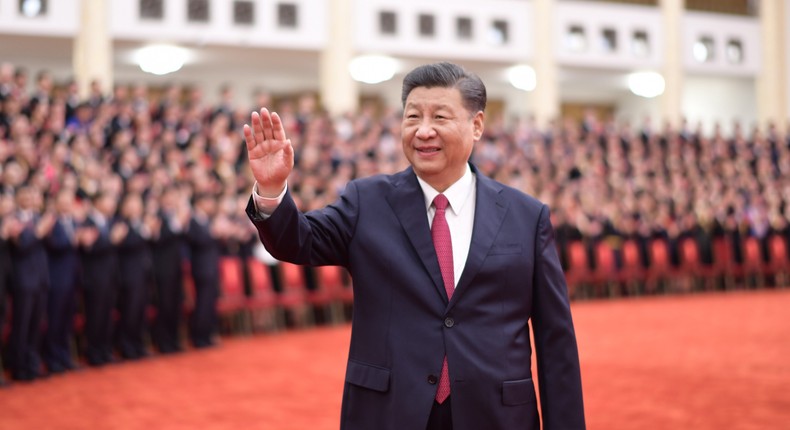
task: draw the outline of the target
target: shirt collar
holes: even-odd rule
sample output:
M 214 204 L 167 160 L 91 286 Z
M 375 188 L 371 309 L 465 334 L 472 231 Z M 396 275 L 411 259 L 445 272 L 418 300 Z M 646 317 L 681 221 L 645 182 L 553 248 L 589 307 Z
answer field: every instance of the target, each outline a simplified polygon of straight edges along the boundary
M 461 213 L 475 185 L 475 178 L 468 163 L 467 163 L 465 172 L 463 176 L 442 193 L 447 197 L 451 209 L 455 215 Z M 426 209 L 430 209 L 434 198 L 440 193 L 418 176 L 416 176 L 425 198 Z

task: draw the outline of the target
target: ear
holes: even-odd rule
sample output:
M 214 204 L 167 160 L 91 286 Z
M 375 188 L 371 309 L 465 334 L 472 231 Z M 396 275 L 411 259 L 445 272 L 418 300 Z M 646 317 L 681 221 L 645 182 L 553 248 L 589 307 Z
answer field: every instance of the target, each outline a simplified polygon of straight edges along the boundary
M 484 131 L 485 115 L 483 111 L 479 111 L 474 115 L 473 119 L 473 131 L 474 141 L 476 142 L 480 140 Z

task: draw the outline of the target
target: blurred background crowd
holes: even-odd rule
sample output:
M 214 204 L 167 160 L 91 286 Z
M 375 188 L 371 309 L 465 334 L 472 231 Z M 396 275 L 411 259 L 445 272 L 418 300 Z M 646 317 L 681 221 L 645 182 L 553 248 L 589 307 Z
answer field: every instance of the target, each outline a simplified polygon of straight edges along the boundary
M 0 324 L 4 369 L 13 380 L 29 380 L 86 365 L 99 366 L 116 361 L 215 345 L 220 324 L 216 305 L 224 293 L 220 263 L 225 258 L 265 261 L 275 294 L 286 294 L 279 263 L 266 256 L 244 211 L 253 186 L 240 129 L 254 108 L 269 107 L 279 112 L 296 151 L 296 169 L 288 184 L 303 211 L 319 208 L 335 201 L 349 179 L 396 172 L 408 166 L 400 148 L 400 110 L 368 107 L 338 118 L 329 117 L 313 94 L 274 103 L 268 93 L 258 93 L 247 103 L 236 103 L 230 87 L 222 89 L 221 103 L 207 104 L 199 87 L 170 86 L 156 95 L 146 87 L 118 85 L 111 94 L 103 94 L 96 82 L 88 99 L 79 99 L 75 83 L 55 83 L 47 71 L 31 71 L 7 63 L 0 65 Z M 482 173 L 539 198 L 551 207 L 558 249 L 569 278 L 573 298 L 669 291 L 671 286 L 650 286 L 650 267 L 682 268 L 692 257 L 699 267 L 724 267 L 710 289 L 753 285 L 744 272 L 727 272 L 728 267 L 740 267 L 753 256 L 766 265 L 786 251 L 790 233 L 790 135 L 783 127 L 734 124 L 732 135 L 704 134 L 692 123 L 673 130 L 661 124 L 618 123 L 590 114 L 583 121 L 557 120 L 548 129 L 538 129 L 531 118 L 488 118 L 485 134 L 474 150 L 473 162 Z M 306 269 L 305 289 L 321 290 L 321 282 Z M 252 295 L 256 289 L 251 275 L 244 271 L 244 295 Z M 611 276 L 596 276 L 605 265 Z M 723 282 L 731 274 L 735 284 Z M 585 251 L 579 261 L 576 248 Z

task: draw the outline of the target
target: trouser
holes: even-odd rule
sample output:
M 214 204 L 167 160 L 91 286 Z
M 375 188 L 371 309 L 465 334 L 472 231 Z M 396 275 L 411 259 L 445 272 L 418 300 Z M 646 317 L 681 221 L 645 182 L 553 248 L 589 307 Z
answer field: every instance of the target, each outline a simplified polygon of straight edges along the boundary
M 218 279 L 214 278 L 207 279 L 195 279 L 195 306 L 191 316 L 190 325 L 190 335 L 192 342 L 195 347 L 203 347 L 210 346 L 212 342 L 211 338 L 216 328 L 217 323 L 216 308 L 216 303 L 218 296 Z
M 140 358 L 146 355 L 146 351 L 144 338 L 145 328 L 145 313 L 147 302 L 146 286 L 143 281 L 142 283 L 138 283 L 122 285 L 119 292 L 119 302 L 120 318 L 117 327 L 117 333 L 118 347 L 121 354 L 124 358 L 133 359 Z
M 156 277 L 157 307 L 157 313 L 153 333 L 154 342 L 161 353 L 165 353 L 174 352 L 180 350 L 180 336 L 179 332 L 183 308 L 183 289 L 181 276 L 177 274 L 172 274 L 169 276 L 160 275 Z
M 76 285 L 72 283 L 52 283 L 47 298 L 47 329 L 44 339 L 44 360 L 50 372 L 58 372 L 72 368 L 73 364 L 71 354 L 71 342 L 73 331 L 73 323 L 76 301 Z
M 88 364 L 95 365 L 101 365 L 112 361 L 112 312 L 115 304 L 116 294 L 115 288 L 109 284 L 91 286 L 85 289 L 85 335 L 87 344 L 85 355 Z
M 39 353 L 40 341 L 46 296 L 46 286 L 40 286 L 36 288 L 12 288 L 12 311 L 11 331 L 9 341 L 9 365 L 13 379 L 29 380 L 39 376 L 41 362 Z

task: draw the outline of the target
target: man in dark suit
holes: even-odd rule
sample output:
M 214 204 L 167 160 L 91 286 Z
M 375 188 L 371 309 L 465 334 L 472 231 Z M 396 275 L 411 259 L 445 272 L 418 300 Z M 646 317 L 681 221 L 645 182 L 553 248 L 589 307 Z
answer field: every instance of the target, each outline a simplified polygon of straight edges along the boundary
M 474 144 L 483 134 L 486 91 L 480 79 L 457 65 L 442 63 L 418 67 L 405 77 L 403 85 L 402 148 L 412 167 L 394 175 L 365 178 L 350 182 L 339 200 L 326 208 L 302 214 L 296 208 L 285 181 L 293 168 L 293 149 L 278 115 L 262 109 L 244 129 L 251 169 L 257 181 L 247 211 L 267 249 L 278 259 L 309 265 L 341 265 L 348 269 L 353 279 L 355 303 L 341 419 L 342 429 L 541 429 L 541 418 L 544 430 L 585 428 L 578 354 L 564 277 L 556 252 L 548 207 L 531 197 L 481 175 L 468 163 Z M 530 320 L 535 340 L 542 413 L 539 418 L 531 365 Z
M 158 213 L 159 221 L 159 228 L 155 231 L 152 248 L 154 265 L 154 273 L 156 288 L 156 298 L 157 314 L 152 337 L 160 353 L 173 353 L 181 350 L 180 329 L 183 301 L 183 292 L 182 261 L 184 257 L 184 237 L 191 216 L 188 201 L 180 202 L 180 193 L 178 188 L 170 185 L 162 194 Z
M 120 222 L 125 224 L 127 233 L 118 245 L 119 277 L 119 296 L 118 305 L 120 316 L 117 327 L 117 341 L 119 352 L 123 358 L 132 360 L 142 358 L 148 355 L 145 344 L 146 321 L 145 314 L 149 296 L 148 292 L 153 278 L 153 264 L 149 241 L 151 237 L 155 221 L 144 217 L 144 207 L 142 197 L 136 193 L 128 193 L 122 200 L 120 210 Z
M 219 294 L 219 272 L 220 244 L 215 236 L 214 226 L 214 216 L 216 212 L 216 197 L 207 193 L 199 193 L 194 196 L 193 200 L 194 212 L 187 231 L 187 240 L 189 244 L 191 268 L 195 289 L 195 302 L 193 311 L 190 317 L 190 337 L 194 348 L 204 348 L 214 345 L 213 337 L 217 328 L 217 317 L 216 304 Z
M 12 323 L 9 344 L 9 362 L 13 379 L 28 381 L 40 376 L 41 361 L 39 351 L 39 344 L 49 280 L 47 256 L 43 238 L 52 230 L 55 219 L 51 213 L 43 215 L 40 213 L 42 200 L 40 191 L 31 186 L 24 186 L 17 191 L 18 212 L 16 214 L 16 225 L 10 233 L 11 243 L 12 280 L 11 285 L 12 309 Z
M 57 219 L 45 242 L 49 264 L 50 286 L 47 303 L 47 328 L 43 353 L 48 370 L 52 373 L 59 373 L 74 368 L 71 351 L 71 339 L 73 331 L 73 321 L 76 308 L 76 298 L 80 266 L 76 234 L 78 223 L 74 216 L 75 194 L 73 190 L 63 189 L 55 197 L 54 209 Z
M 116 304 L 118 285 L 118 263 L 117 246 L 127 233 L 128 227 L 115 219 L 116 204 L 116 196 L 108 193 L 100 193 L 92 198 L 93 206 L 78 234 L 80 245 L 84 297 L 86 348 L 85 355 L 88 365 L 100 366 L 114 361 L 112 350 L 112 335 L 113 331 L 112 312 Z

